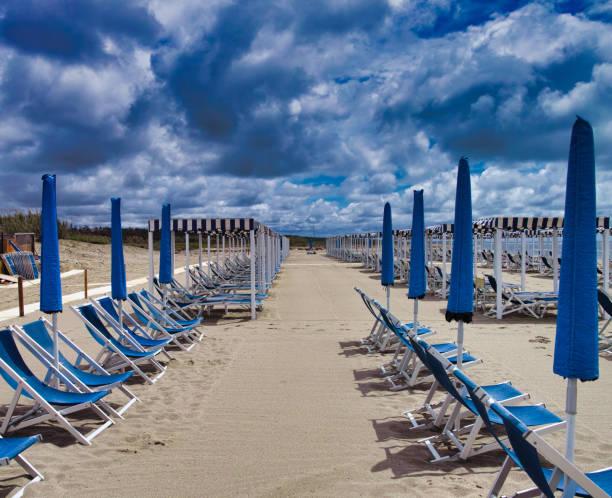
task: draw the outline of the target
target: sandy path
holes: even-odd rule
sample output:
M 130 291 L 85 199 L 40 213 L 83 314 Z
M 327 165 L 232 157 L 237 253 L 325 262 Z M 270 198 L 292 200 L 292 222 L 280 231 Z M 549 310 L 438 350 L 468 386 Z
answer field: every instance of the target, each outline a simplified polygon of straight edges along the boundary
M 409 431 L 407 422 L 398 415 L 401 410 L 419 405 L 425 394 L 423 388 L 391 394 L 377 371 L 384 358 L 380 355 L 366 355 L 356 342 L 368 333 L 371 319 L 352 287 L 356 285 L 381 300 L 385 296 L 376 276 L 352 264 L 339 263 L 322 256 L 294 252 L 285 264 L 258 321 L 248 321 L 245 313 L 235 313 L 208 323 L 204 342 L 189 353 L 176 353 L 177 359 L 169 363 L 168 373 L 154 386 L 135 385 L 133 389 L 144 402 L 131 408 L 125 420 L 105 432 L 88 449 L 56 436 L 29 450 L 29 457 L 48 478 L 27 491 L 32 496 L 86 495 L 91 496 L 306 496 L 484 496 L 504 456 L 499 452 L 483 455 L 466 463 L 450 462 L 436 465 L 427 462 L 429 454 L 418 439 L 432 434 L 426 430 Z M 470 370 L 470 375 L 484 384 L 511 378 L 517 387 L 531 392 L 535 401 L 543 401 L 559 415 L 563 412 L 564 382 L 551 374 L 554 318 L 539 321 L 519 318 L 496 321 L 479 317 L 466 330 L 466 344 L 473 353 L 485 359 L 485 365 Z M 612 447 L 596 434 L 612 434 L 612 408 L 609 402 L 611 362 L 601 359 L 601 381 L 579 385 L 578 462 L 589 471 L 608 462 Z M 422 319 L 439 331 L 435 341 L 453 340 L 456 328 L 443 321 L 444 302 L 430 298 L 421 304 Z M 59 322 L 77 342 L 93 347 L 75 319 L 66 311 Z M 413 309 L 405 297 L 406 288 L 396 287 L 392 293 L 392 308 L 406 320 Z M 505 492 L 522 488 L 528 483 L 517 471 L 511 473 Z M 0 474 L 10 484 L 16 471 L 13 465 Z M 8 390 L 2 385 L 1 399 L 10 400 Z M 550 438 L 555 444 L 563 441 L 559 433 Z

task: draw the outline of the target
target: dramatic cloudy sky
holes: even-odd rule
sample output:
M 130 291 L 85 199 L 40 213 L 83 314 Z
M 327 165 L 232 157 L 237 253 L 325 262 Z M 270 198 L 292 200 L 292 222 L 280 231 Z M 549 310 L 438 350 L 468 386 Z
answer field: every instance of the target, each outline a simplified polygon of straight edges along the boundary
M 456 164 L 463 154 L 471 161 L 474 216 L 558 214 L 562 213 L 570 129 L 577 113 L 592 123 L 595 133 L 599 214 L 612 215 L 612 4 L 608 2 L 561 2 L 418 0 L 193 0 L 59 0 L 4 0 L 0 5 L 0 210 L 39 207 L 42 172 L 57 173 L 59 215 L 76 224 L 109 224 L 110 196 L 122 196 L 125 225 L 143 226 L 146 219 L 158 216 L 162 202 L 172 202 L 174 216 L 253 217 L 285 233 L 309 233 L 313 222 L 319 234 L 380 229 L 384 200 L 392 203 L 395 228 L 409 227 L 413 188 L 424 188 L 427 224 L 452 220 Z

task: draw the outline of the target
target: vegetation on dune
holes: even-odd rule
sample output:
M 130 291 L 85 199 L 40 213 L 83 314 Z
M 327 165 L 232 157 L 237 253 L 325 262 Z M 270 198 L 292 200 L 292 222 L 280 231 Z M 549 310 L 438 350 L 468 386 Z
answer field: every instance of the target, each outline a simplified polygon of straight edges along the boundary
M 10 234 L 24 232 L 36 234 L 36 240 L 40 242 L 41 211 L 31 211 L 23 212 L 15 210 L 4 214 L 0 214 L 0 232 Z M 103 227 L 75 226 L 63 220 L 58 220 L 58 238 L 96 244 L 110 244 L 111 227 Z M 144 248 L 148 247 L 148 230 L 143 228 L 129 228 L 123 228 L 123 236 L 124 244 Z M 309 236 L 287 235 L 290 240 L 290 247 L 309 247 Z M 175 244 L 176 250 L 185 250 L 185 241 L 183 237 L 176 237 Z M 313 247 L 324 247 L 326 239 L 316 236 L 313 240 Z M 197 237 L 190 237 L 190 249 L 198 249 Z M 154 236 L 154 246 L 158 250 L 160 233 L 156 232 Z M 215 247 L 216 237 L 211 237 L 211 248 Z M 203 247 L 206 248 L 206 238 L 204 238 Z

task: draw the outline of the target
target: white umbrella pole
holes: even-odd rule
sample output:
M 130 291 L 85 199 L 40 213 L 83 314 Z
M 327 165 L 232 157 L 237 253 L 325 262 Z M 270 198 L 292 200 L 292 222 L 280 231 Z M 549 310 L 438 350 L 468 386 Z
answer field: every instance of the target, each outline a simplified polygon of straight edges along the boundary
M 122 316 L 123 312 L 122 305 L 122 301 L 120 298 L 118 301 L 119 309 L 118 314 L 118 318 L 119 328 L 122 329 Z
M 387 306 L 387 310 L 390 311 L 390 287 L 388 284 L 386 287 Z
M 416 335 L 416 331 L 418 326 L 418 300 L 416 297 L 414 300 L 414 310 L 413 325 L 413 329 Z
M 577 408 L 577 378 L 568 378 L 567 382 L 566 399 L 566 436 L 565 455 L 568 460 L 573 463 L 574 459 L 576 422 Z M 575 493 L 576 485 L 573 481 L 568 484 L 567 475 L 566 478 L 566 483 L 563 497 L 573 497 Z
M 59 370 L 59 363 L 58 334 L 57 313 L 52 313 L 52 319 L 53 341 L 53 349 L 54 365 L 57 370 Z M 56 375 L 54 383 L 56 388 L 59 388 L 59 379 Z
M 462 364 L 463 350 L 463 338 L 464 334 L 463 327 L 464 325 L 463 320 L 458 320 L 458 324 L 457 345 L 457 368 L 461 368 Z

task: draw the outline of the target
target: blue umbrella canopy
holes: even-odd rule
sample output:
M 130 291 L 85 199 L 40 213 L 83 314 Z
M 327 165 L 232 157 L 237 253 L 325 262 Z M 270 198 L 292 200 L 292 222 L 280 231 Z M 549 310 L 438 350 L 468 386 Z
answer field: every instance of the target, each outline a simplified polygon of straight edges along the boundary
M 382 285 L 394 285 L 394 260 L 392 222 L 391 207 L 389 203 L 387 202 L 384 207 L 382 243 L 382 270 L 381 281 Z
M 171 210 L 170 204 L 164 204 L 162 207 L 161 231 L 160 254 L 159 283 L 172 283 L 171 238 L 170 232 Z
M 593 131 L 589 123 L 578 117 L 573 126 L 570 147 L 567 178 L 562 249 L 563 261 L 561 267 L 553 372 L 565 378 L 576 378 L 584 381 L 597 379 L 599 375 L 598 366 L 598 336 L 596 250 L 596 188 Z
M 121 198 L 111 198 L 111 290 L 111 294 L 113 299 L 125 300 L 127 298 L 126 277 L 123 246 L 121 219 Z
M 446 321 L 459 320 L 467 323 L 471 322 L 473 313 L 473 275 L 472 212 L 470 174 L 467 158 L 460 158 L 458 169 L 455 208 L 454 229 L 454 237 L 452 257 L 450 291 L 447 304 Z
M 57 224 L 55 175 L 45 174 L 42 178 L 43 183 L 41 229 L 41 276 L 40 299 L 40 310 L 46 313 L 62 312 L 62 299 L 59 250 Z
M 414 191 L 411 237 L 410 266 L 410 273 L 408 297 L 414 299 L 423 297 L 426 292 L 425 265 L 425 240 L 424 217 L 424 211 L 423 190 Z

